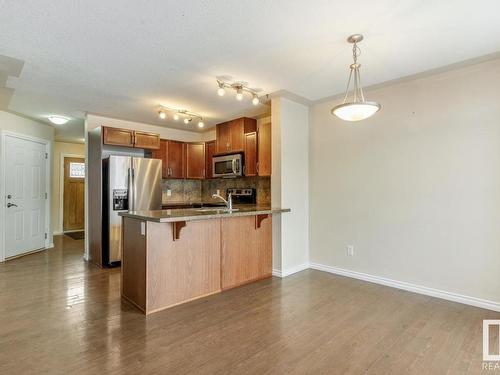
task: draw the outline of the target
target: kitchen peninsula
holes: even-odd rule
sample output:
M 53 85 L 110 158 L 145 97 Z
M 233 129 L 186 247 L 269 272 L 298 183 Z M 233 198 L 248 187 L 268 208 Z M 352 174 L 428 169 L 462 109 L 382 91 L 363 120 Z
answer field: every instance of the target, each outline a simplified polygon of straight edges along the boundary
M 287 209 L 274 209 L 256 206 L 243 206 L 234 211 L 212 208 L 120 212 L 123 219 L 122 296 L 144 312 L 148 314 L 241 285 L 272 276 L 272 215 L 291 211 Z

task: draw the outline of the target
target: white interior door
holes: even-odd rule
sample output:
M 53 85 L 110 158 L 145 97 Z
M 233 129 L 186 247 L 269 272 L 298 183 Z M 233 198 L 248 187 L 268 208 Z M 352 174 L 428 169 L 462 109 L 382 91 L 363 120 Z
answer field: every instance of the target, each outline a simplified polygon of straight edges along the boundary
M 45 210 L 46 190 L 46 172 L 45 145 L 37 142 L 6 135 L 5 140 L 5 202 L 6 206 L 5 225 L 5 257 L 11 257 L 45 247 L 45 227 L 46 215 Z

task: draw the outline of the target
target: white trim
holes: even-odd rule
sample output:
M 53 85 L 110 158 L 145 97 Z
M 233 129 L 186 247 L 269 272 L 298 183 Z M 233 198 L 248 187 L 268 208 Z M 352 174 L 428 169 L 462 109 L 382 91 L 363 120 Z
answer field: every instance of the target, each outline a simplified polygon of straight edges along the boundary
M 365 281 L 383 285 L 416 293 L 451 301 L 473 306 L 500 312 L 500 302 L 497 302 L 446 291 L 409 283 L 359 272 L 315 263 L 311 263 L 309 268 L 349 277 Z
M 276 277 L 280 277 L 280 278 L 282 277 L 282 273 L 281 270 L 273 269 L 272 271 L 272 275 Z
M 54 231 L 53 234 L 53 236 L 61 235 L 65 234 L 63 232 L 59 231 Z
M 307 263 L 289 268 L 285 270 L 283 270 L 273 269 L 272 272 L 273 276 L 279 277 L 283 278 L 304 270 L 309 269 L 309 265 L 310 264 Z
M 44 243 L 45 248 L 49 248 L 52 243 L 52 235 L 50 229 L 51 205 L 51 190 L 52 152 L 52 140 L 35 137 L 27 135 L 4 130 L 0 130 L 0 195 L 3 199 L 3 204 L 0 204 L 0 262 L 5 261 L 5 224 L 6 222 L 5 217 L 6 213 L 5 206 L 5 185 L 6 181 L 5 170 L 5 138 L 8 136 L 42 144 L 45 145 L 45 151 L 47 155 L 46 162 L 46 182 L 45 191 L 47 195 L 45 211 L 45 233 L 48 233 Z
M 57 232 L 61 234 L 65 233 L 63 226 L 64 192 L 64 160 L 66 157 L 79 158 L 83 159 L 85 164 L 85 156 L 83 155 L 68 153 L 61 153 L 60 156 L 59 184 L 59 225 L 60 231 Z M 87 177 L 85 174 L 85 180 Z
M 52 242 L 53 243 L 49 243 L 48 246 L 45 247 L 46 251 L 48 249 L 54 248 L 54 243 Z

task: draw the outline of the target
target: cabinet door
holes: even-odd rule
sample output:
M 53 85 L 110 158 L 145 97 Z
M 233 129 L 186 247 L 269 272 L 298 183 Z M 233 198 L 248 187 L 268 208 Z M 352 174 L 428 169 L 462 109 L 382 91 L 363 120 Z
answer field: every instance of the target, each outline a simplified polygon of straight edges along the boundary
M 160 147 L 160 138 L 159 134 L 145 132 L 135 131 L 134 134 L 134 147 L 136 148 L 151 149 L 159 149 Z
M 177 141 L 168 141 L 167 152 L 167 156 L 168 178 L 185 178 L 185 166 L 184 161 L 185 157 L 184 152 L 184 143 Z
M 218 153 L 222 153 L 227 152 L 231 150 L 230 139 L 230 122 L 225 122 L 227 123 L 217 124 L 216 127 L 216 152 Z
M 206 160 L 206 164 L 205 169 L 206 169 L 205 178 L 213 178 L 213 170 L 212 160 L 213 156 L 216 151 L 216 141 L 209 141 L 211 142 L 206 142 L 205 147 Z
M 160 140 L 160 148 L 152 151 L 152 158 L 158 159 L 162 160 L 162 178 L 166 179 L 167 178 L 169 177 L 168 174 L 167 151 L 168 145 L 168 141 L 164 139 Z
M 245 176 L 257 176 L 257 132 L 252 132 L 245 135 L 244 156 L 244 167 L 243 171 Z
M 108 145 L 112 145 L 129 147 L 133 147 L 134 143 L 133 141 L 134 135 L 134 130 L 123 129 L 108 127 L 103 127 L 103 143 Z
M 244 284 L 272 276 L 272 220 L 270 215 L 263 220 L 258 222 L 257 217 L 251 216 L 225 218 L 221 219 L 221 251 L 221 289 L 229 289 Z
M 244 118 L 240 118 L 230 122 L 230 151 L 243 151 L 244 147 Z
M 205 143 L 185 143 L 186 151 L 186 178 L 191 179 L 203 179 L 205 175 Z
M 258 166 L 257 171 L 259 176 L 271 176 L 271 123 L 260 124 L 258 130 L 258 144 L 257 148 L 258 152 L 257 163 L 258 161 Z

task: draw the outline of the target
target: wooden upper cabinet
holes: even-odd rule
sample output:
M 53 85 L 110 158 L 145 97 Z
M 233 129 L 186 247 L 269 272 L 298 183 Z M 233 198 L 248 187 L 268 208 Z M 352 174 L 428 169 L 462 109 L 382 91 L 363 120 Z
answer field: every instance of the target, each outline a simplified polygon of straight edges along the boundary
M 134 134 L 134 147 L 138 148 L 151 149 L 159 149 L 160 147 L 160 138 L 159 134 L 145 132 L 135 131 Z
M 257 131 L 256 130 L 256 120 L 254 119 L 244 117 L 216 125 L 216 153 L 244 152 L 245 134 Z
M 230 129 L 231 123 L 229 122 L 224 122 L 226 123 L 217 124 L 216 127 L 216 152 L 218 153 L 222 153 L 231 151 L 230 138 Z
M 206 164 L 205 169 L 205 178 L 213 178 L 213 171 L 212 158 L 216 151 L 216 141 L 209 141 L 211 142 L 206 142 L 205 147 Z
M 103 127 L 103 143 L 108 145 L 112 145 L 130 147 L 134 147 L 134 131 L 132 130 L 123 129 L 108 127 Z
M 271 123 L 259 124 L 257 140 L 258 138 L 257 153 L 257 172 L 259 176 L 271 176 L 272 167 L 271 158 Z
M 185 158 L 185 146 L 183 142 L 169 140 L 167 147 L 167 172 L 168 178 L 185 178 L 185 166 L 184 162 Z
M 152 158 L 159 159 L 162 161 L 162 178 L 166 179 L 167 178 L 169 173 L 167 157 L 168 141 L 164 139 L 160 140 L 160 148 L 152 151 Z
M 103 127 L 103 144 L 119 146 L 140 148 L 147 149 L 160 149 L 160 138 L 158 134 L 117 128 L 109 127 Z
M 244 151 L 244 134 L 245 136 L 244 127 L 244 120 L 243 118 L 237 119 L 230 122 L 230 151 Z
M 245 134 L 244 155 L 244 167 L 243 171 L 245 176 L 257 176 L 257 132 L 254 132 L 249 133 Z
M 203 179 L 205 176 L 205 143 L 185 143 L 186 153 L 186 178 L 191 179 Z

